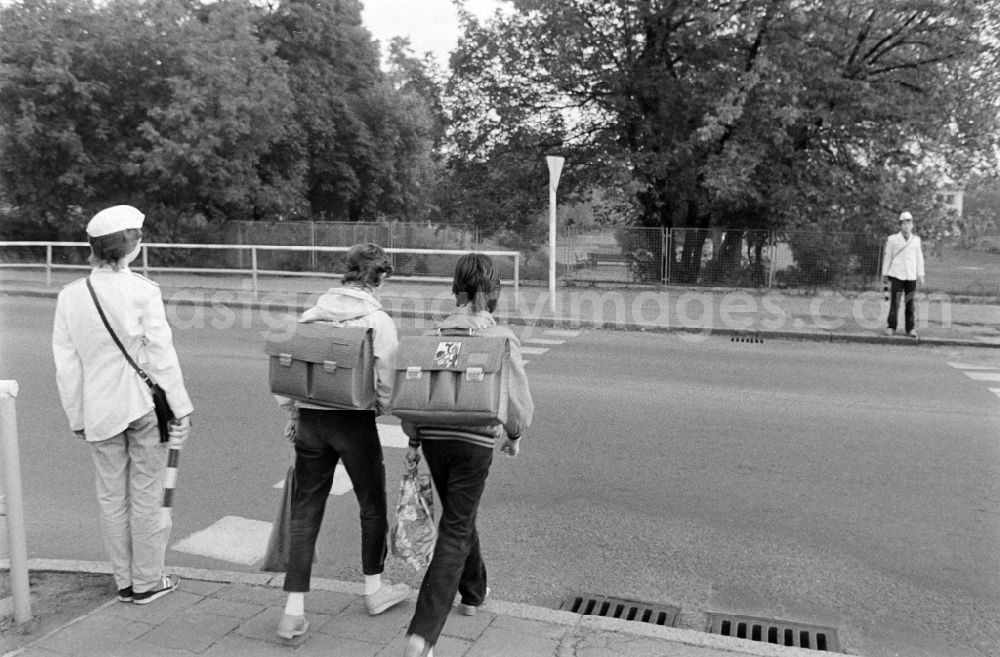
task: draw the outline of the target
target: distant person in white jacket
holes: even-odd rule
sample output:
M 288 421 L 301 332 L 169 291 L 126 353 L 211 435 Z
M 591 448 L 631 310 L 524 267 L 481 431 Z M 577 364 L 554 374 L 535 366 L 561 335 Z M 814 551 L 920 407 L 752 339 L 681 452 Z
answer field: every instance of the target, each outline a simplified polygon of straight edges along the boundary
M 906 335 L 916 338 L 914 300 L 916 287 L 924 285 L 924 261 L 920 238 L 913 233 L 913 218 L 910 212 L 903 211 L 899 217 L 899 232 L 891 235 L 887 238 L 883 257 L 882 276 L 889 281 L 890 303 L 886 334 L 891 335 L 896 331 L 900 295 L 904 296 L 905 309 L 904 313 Z
M 144 215 L 134 207 L 123 205 L 104 209 L 93 217 L 86 229 L 92 252 L 90 276 L 68 284 L 58 295 L 53 331 L 53 350 L 59 394 L 73 434 L 89 443 L 95 467 L 103 539 L 109 555 L 121 602 L 150 603 L 177 588 L 177 578 L 163 573 L 164 559 L 172 524 L 169 516 L 161 512 L 169 445 L 178 446 L 187 438 L 193 407 L 186 390 L 158 285 L 127 268 L 139 252 Z M 127 360 L 105 326 L 87 284 L 89 280 L 112 329 L 130 356 L 165 392 L 176 419 L 171 422 L 169 443 L 162 442 L 150 389 Z

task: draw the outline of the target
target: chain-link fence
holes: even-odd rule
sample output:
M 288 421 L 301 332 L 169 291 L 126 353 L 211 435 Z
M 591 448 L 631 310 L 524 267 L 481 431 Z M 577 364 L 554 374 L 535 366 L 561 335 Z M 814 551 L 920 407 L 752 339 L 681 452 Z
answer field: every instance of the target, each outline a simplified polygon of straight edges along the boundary
M 388 248 L 429 249 L 477 249 L 481 244 L 477 227 L 457 224 L 435 225 L 412 223 L 318 222 L 254 222 L 232 221 L 226 223 L 223 232 L 224 243 L 242 245 L 310 246 L 349 246 L 354 244 L 372 242 Z M 307 271 L 331 273 L 343 273 L 346 264 L 344 253 L 287 251 L 262 251 L 258 255 L 260 269 L 276 271 Z M 450 276 L 454 263 L 443 256 L 431 254 L 394 254 L 393 259 L 397 274 L 410 276 L 417 275 Z M 247 250 L 228 252 L 228 265 L 235 268 L 249 267 Z
M 879 289 L 885 235 L 768 230 L 610 227 L 584 229 L 574 226 L 559 230 L 556 255 L 557 279 L 571 283 L 588 283 L 856 290 Z M 486 239 L 475 226 L 394 223 L 285 222 L 281 223 L 231 222 L 225 226 L 223 244 L 310 247 L 345 246 L 370 241 L 387 247 L 418 251 L 393 254 L 397 276 L 451 276 L 455 258 L 449 255 L 419 252 L 423 250 L 515 250 L 521 254 L 520 277 L 527 282 L 548 280 L 548 249 L 544 238 L 525 236 L 515 245 L 511 237 Z M 925 291 L 962 295 L 1000 297 L 1000 236 L 986 236 L 963 242 L 923 241 L 926 275 Z M 148 253 L 150 267 L 180 267 L 341 274 L 344 270 L 344 252 L 336 251 L 257 249 L 253 264 L 250 249 L 171 249 Z M 10 245 L 0 248 L 0 264 L 10 266 L 46 265 L 46 246 Z M 86 265 L 87 246 L 52 246 L 49 265 Z M 502 276 L 513 276 L 511 263 L 501 262 Z
M 560 232 L 557 254 L 557 275 L 565 281 L 597 283 L 814 289 L 864 290 L 877 289 L 881 278 L 882 256 L 886 236 L 865 233 L 678 228 L 666 230 L 655 228 L 605 228 L 583 229 L 571 227 Z M 973 245 L 923 241 L 927 290 L 975 296 L 1000 296 L 1000 236 L 980 238 Z

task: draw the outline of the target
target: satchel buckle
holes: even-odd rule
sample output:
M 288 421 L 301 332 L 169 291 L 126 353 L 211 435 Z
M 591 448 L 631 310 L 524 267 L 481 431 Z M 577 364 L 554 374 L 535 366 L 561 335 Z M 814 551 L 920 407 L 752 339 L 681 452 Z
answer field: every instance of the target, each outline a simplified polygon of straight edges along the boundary
M 323 362 L 323 368 L 324 372 L 329 373 L 334 373 L 337 368 L 337 361 L 325 360 Z
M 482 367 L 471 367 L 466 369 L 465 374 L 465 381 L 474 381 L 481 382 L 484 377 L 484 371 Z
M 292 355 L 289 353 L 280 353 L 278 356 L 279 364 L 285 367 L 290 367 L 292 363 Z
M 422 368 L 418 366 L 411 366 L 406 368 L 406 372 L 405 379 L 408 380 L 420 379 L 422 374 Z

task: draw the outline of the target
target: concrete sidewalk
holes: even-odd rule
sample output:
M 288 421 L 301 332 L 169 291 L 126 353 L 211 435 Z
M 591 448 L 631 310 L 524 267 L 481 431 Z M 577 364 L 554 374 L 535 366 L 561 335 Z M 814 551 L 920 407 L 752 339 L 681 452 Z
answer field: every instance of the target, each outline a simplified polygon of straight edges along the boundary
M 515 302 L 513 290 L 505 288 L 496 314 L 499 321 L 529 329 L 535 327 L 594 328 L 682 333 L 695 339 L 715 334 L 748 341 L 782 339 L 914 345 L 1000 346 L 1000 307 L 995 300 L 917 293 L 917 341 L 902 335 L 902 317 L 895 337 L 883 336 L 888 307 L 880 292 L 847 293 L 820 291 L 753 290 L 710 288 L 557 287 L 554 305 L 546 287 L 521 284 Z M 191 313 L 182 309 L 192 306 L 222 315 L 221 307 L 265 309 L 267 320 L 307 308 L 327 287 L 339 285 L 339 278 L 295 277 L 258 277 L 256 296 L 249 277 L 156 272 L 152 276 L 162 288 L 164 299 L 177 316 L 191 324 Z M 382 294 L 383 307 L 396 318 L 413 320 L 420 329 L 454 309 L 449 284 L 390 280 Z M 61 286 L 86 274 L 84 270 L 55 272 L 48 282 L 42 270 L 0 268 L 0 294 L 55 297 Z M 213 318 L 202 315 L 206 323 Z
M 285 604 L 280 575 L 226 572 L 180 568 L 172 570 L 181 577 L 180 589 L 146 606 L 122 603 L 115 598 L 22 647 L 8 653 L 3 657 L 175 657 L 198 655 L 205 657 L 266 657 L 286 655 L 337 657 L 401 657 L 404 649 L 406 628 L 413 613 L 413 598 L 379 616 L 369 617 L 360 596 L 361 585 L 314 578 L 305 602 L 310 631 L 288 642 L 274 634 Z M 433 653 L 438 657 L 741 657 L 816 657 L 817 651 L 745 640 L 695 631 L 579 614 L 490 599 L 474 618 L 452 613 Z M 33 570 L 110 573 L 107 563 L 33 560 L 28 565 Z

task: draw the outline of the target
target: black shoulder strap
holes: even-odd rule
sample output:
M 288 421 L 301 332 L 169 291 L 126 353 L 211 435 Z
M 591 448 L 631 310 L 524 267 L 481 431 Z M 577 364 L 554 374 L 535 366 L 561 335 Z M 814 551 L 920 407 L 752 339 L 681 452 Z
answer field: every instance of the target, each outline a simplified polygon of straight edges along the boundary
M 110 325 L 99 301 L 90 279 L 88 277 L 86 281 L 87 286 L 93 300 L 103 323 L 114 341 L 125 357 L 128 362 L 135 370 L 147 385 L 152 386 L 152 381 L 148 375 L 137 365 L 128 353 L 115 332 Z

